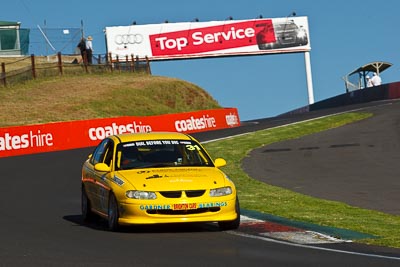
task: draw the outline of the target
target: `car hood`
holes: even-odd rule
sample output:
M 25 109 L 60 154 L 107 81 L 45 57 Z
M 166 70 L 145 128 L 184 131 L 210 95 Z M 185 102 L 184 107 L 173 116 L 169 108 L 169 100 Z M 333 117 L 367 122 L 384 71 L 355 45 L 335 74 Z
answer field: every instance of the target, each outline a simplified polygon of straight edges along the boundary
M 224 173 L 218 169 L 213 167 L 207 167 L 197 168 L 193 167 L 187 168 L 181 167 L 179 168 L 163 168 L 141 169 L 119 171 L 116 175 L 129 183 L 137 190 L 159 191 L 180 190 L 192 190 L 199 189 L 216 188 L 226 186 L 226 177 Z

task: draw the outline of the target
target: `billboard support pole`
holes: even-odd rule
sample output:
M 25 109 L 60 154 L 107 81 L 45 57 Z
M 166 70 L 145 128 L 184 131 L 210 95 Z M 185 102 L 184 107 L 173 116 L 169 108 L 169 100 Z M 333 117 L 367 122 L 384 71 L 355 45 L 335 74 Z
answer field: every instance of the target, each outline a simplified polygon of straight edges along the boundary
M 309 104 L 313 104 L 314 102 L 313 85 L 312 80 L 311 66 L 310 59 L 310 53 L 311 52 L 307 51 L 304 53 L 305 61 L 306 73 L 307 79 L 308 97 L 308 102 Z

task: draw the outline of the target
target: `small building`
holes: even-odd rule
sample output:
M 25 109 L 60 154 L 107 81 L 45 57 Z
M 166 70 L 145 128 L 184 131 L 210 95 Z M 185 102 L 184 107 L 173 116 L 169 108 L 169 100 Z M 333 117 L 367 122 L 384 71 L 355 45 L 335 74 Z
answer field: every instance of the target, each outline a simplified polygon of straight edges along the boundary
M 20 28 L 21 22 L 16 22 L 0 21 L 0 56 L 17 56 L 24 55 L 28 54 L 29 46 L 29 30 Z
M 375 73 L 379 75 L 384 71 L 390 67 L 392 66 L 392 64 L 388 62 L 376 61 L 377 62 L 372 62 L 364 65 L 354 70 L 342 78 L 345 82 L 346 92 L 350 92 L 356 90 L 362 89 L 367 87 L 367 77 L 373 75 L 369 73 Z

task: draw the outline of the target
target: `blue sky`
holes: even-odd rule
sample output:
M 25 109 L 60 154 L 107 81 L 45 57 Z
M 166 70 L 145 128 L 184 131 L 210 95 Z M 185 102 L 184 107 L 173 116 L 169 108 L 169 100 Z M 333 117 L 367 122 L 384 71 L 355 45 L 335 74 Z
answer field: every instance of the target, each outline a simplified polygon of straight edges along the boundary
M 276 18 L 285 17 L 294 12 L 299 16 L 307 16 L 309 21 L 311 48 L 310 52 L 314 94 L 315 102 L 345 93 L 345 88 L 342 77 L 359 66 L 375 61 L 383 61 L 393 63 L 392 67 L 381 74 L 384 83 L 399 81 L 400 41 L 398 13 L 400 1 L 396 0 L 337 0 L 333 1 L 299 0 L 276 0 L 272 1 L 248 0 L 211 1 L 165 0 L 140 1 L 130 0 L 108 1 L 79 1 L 15 0 L 2 3 L 0 21 L 20 21 L 23 28 L 35 28 L 45 22 L 49 28 L 80 27 L 83 20 L 85 34 L 93 36 L 95 53 L 105 53 L 104 28 L 110 26 L 129 26 L 134 20 L 138 24 L 151 24 L 165 22 L 187 22 L 197 18 L 201 21 L 209 21 L 224 20 L 231 15 L 235 19 L 252 19 L 261 15 L 265 18 Z M 224 107 L 237 107 L 242 121 L 275 116 L 308 104 L 308 99 L 304 53 L 260 56 L 246 56 L 238 57 L 152 62 L 152 74 L 179 78 L 198 85 L 206 90 Z

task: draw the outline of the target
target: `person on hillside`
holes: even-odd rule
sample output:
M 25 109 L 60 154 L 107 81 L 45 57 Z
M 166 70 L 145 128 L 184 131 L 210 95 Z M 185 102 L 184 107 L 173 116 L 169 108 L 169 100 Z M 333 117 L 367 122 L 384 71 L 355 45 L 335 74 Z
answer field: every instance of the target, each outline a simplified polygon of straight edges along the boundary
M 379 75 L 376 74 L 378 73 L 374 72 L 373 75 L 372 79 L 371 77 L 371 82 L 373 86 L 378 86 L 382 84 L 382 81 Z
M 87 60 L 88 64 L 92 64 L 93 48 L 92 40 L 94 39 L 90 36 L 89 35 L 86 41 L 86 52 Z
M 82 61 L 84 61 L 86 57 L 86 41 L 84 37 L 82 37 L 80 41 L 77 46 L 77 47 L 80 51 L 81 57 L 82 57 Z

